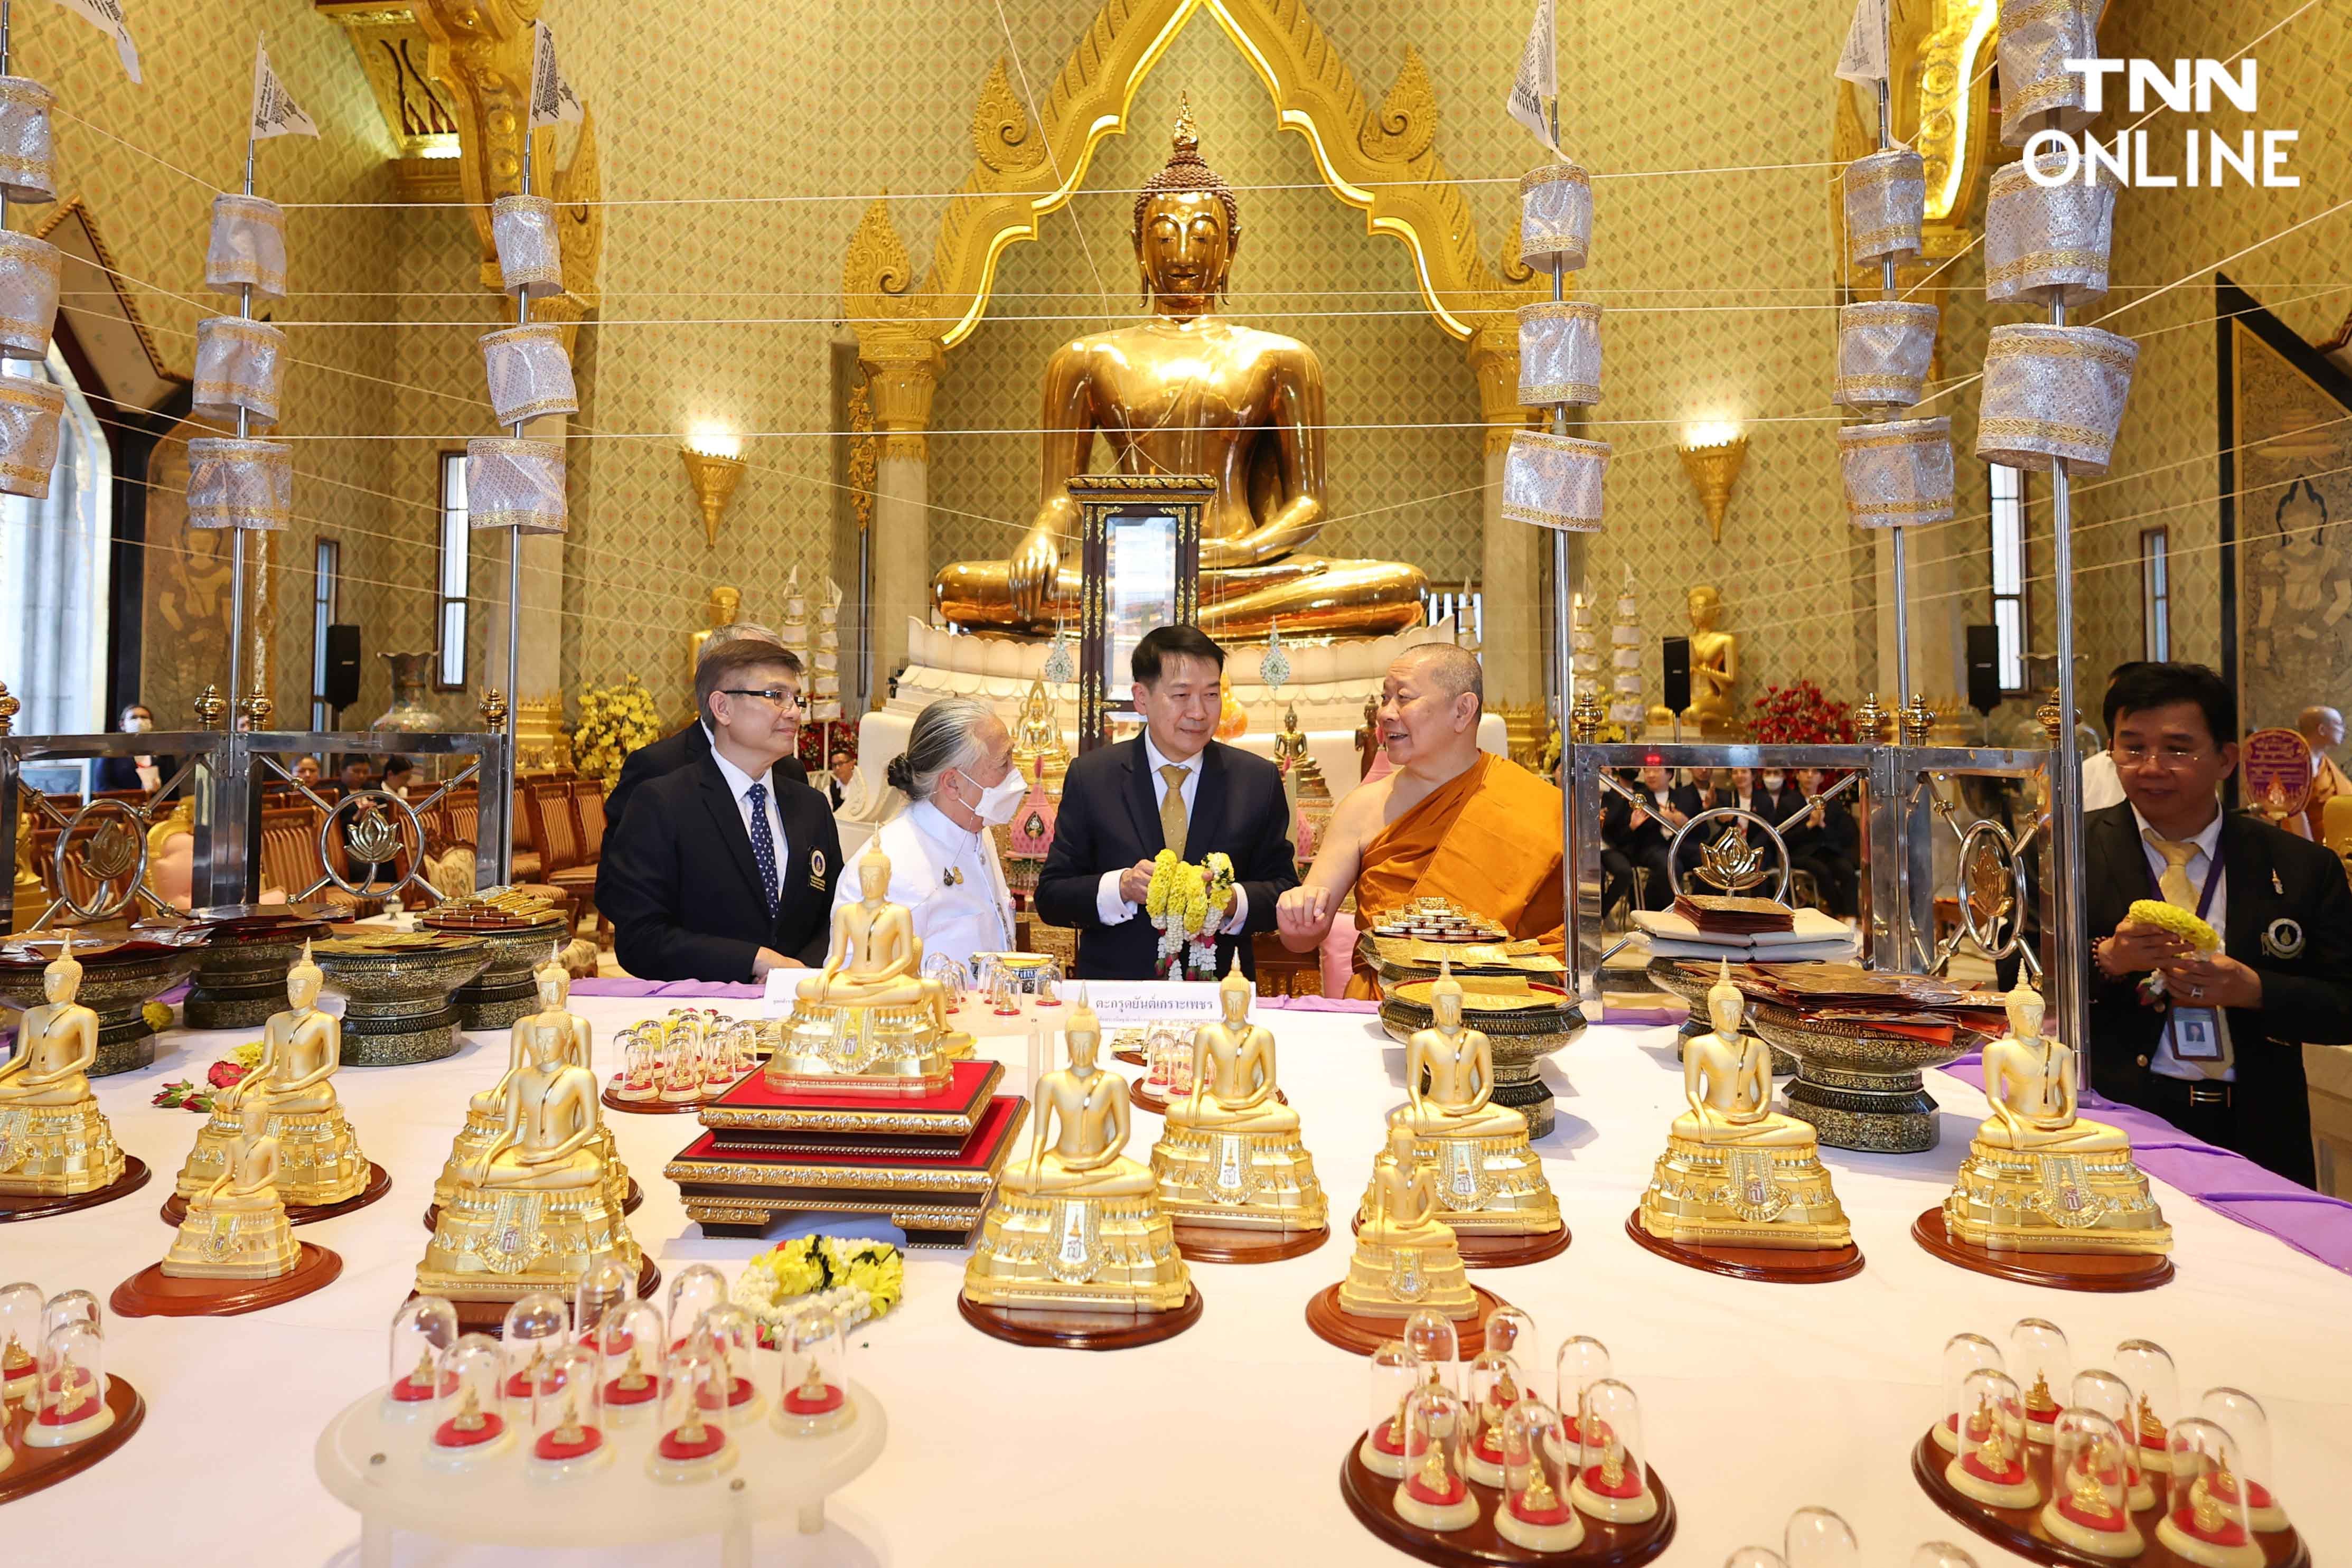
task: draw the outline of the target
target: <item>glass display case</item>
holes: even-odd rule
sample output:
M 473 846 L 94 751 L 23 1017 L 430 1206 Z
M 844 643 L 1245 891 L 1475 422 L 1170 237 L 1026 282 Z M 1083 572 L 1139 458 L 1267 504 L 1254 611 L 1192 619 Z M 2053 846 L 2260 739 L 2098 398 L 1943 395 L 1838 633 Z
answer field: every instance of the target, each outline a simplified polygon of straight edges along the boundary
M 847 1335 L 841 1317 L 835 1312 L 813 1309 L 803 1312 L 788 1323 L 782 1337 L 782 1368 L 776 1423 L 779 1429 L 793 1436 L 814 1436 L 839 1429 L 854 1419 L 855 1412 L 847 1392 Z
M 1549 1552 L 1570 1551 L 1583 1540 L 1584 1527 L 1570 1501 L 1579 1452 L 1569 1441 L 1559 1412 L 1529 1395 L 1517 1401 L 1505 1419 L 1503 1428 L 1504 1472 L 1501 1500 L 1493 1518 L 1494 1528 L 1504 1539 L 1530 1551 Z
M 2131 1516 L 2128 1501 L 2129 1474 L 2121 1430 L 2109 1417 L 2095 1410 L 2069 1406 L 2056 1420 L 2051 1470 L 2051 1497 L 2040 1514 L 2042 1526 L 2054 1539 L 2099 1558 L 2137 1558 L 2147 1543 Z
M 1999 1368 L 1982 1367 L 1968 1373 L 1960 1389 L 1961 1423 L 1958 1453 L 1946 1469 L 1947 1479 L 1968 1498 L 1990 1506 L 2017 1509 L 2035 1507 L 2042 1500 L 2042 1492 L 2029 1473 L 2025 1462 L 2027 1420 L 2022 1396 L 2015 1380 Z
M 1079 734 L 1081 752 L 1118 737 L 1116 730 L 1140 723 L 1132 705 L 1129 658 L 1143 634 L 1160 625 L 1197 622 L 1201 516 L 1218 488 L 1214 476 L 1095 474 L 1070 479 L 1066 488 L 1081 512 L 1082 606 L 1080 632 Z
M 1464 1474 L 1463 1464 L 1471 1416 L 1464 1403 L 1446 1386 L 1425 1383 L 1407 1396 L 1403 1407 L 1405 1446 L 1412 1457 L 1394 1493 L 1394 1507 L 1400 1517 L 1422 1528 L 1443 1532 L 1461 1530 L 1478 1521 L 1481 1508 Z
M 429 1460 L 442 1466 L 467 1466 L 485 1460 L 509 1448 L 514 1440 L 503 1391 L 506 1383 L 505 1353 L 499 1342 L 486 1333 L 463 1334 L 444 1358 L 443 1387 L 436 1405 L 437 1419 L 429 1446 Z
M 534 1363 L 530 1403 L 532 1466 L 541 1473 L 569 1477 L 609 1465 L 613 1452 L 603 1429 L 601 1358 L 589 1345 L 570 1342 Z
M 1403 1400 L 1424 1380 L 1421 1358 L 1402 1340 L 1390 1340 L 1377 1346 L 1368 1361 L 1368 1403 L 1364 1435 L 1359 1446 L 1359 1457 L 1370 1471 L 1391 1479 L 1402 1479 L 1409 1456 L 1402 1427 Z
M 1627 1384 L 1604 1376 L 1583 1389 L 1579 1467 L 1570 1492 L 1574 1507 L 1586 1515 L 1617 1524 L 1641 1523 L 1655 1516 L 1659 1504 L 1647 1479 L 1645 1442 L 1638 1397 Z
M 404 1302 L 395 1312 L 389 1333 L 386 1402 L 389 1408 L 410 1416 L 431 1413 L 441 1396 L 454 1390 L 452 1376 L 445 1368 L 446 1358 L 457 1342 L 460 1333 L 456 1310 L 446 1299 L 431 1296 L 419 1296 Z

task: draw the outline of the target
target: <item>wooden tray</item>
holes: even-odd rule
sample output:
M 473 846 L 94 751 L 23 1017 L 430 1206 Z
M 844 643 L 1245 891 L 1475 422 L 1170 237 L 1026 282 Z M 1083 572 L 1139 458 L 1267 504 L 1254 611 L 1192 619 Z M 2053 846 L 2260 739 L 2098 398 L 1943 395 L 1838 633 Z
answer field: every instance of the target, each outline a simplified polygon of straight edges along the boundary
M 0 1194 L 0 1224 L 67 1213 L 101 1205 L 127 1196 L 144 1186 L 150 1178 L 149 1167 L 136 1156 L 125 1155 L 123 1175 L 108 1186 L 80 1194 L 65 1196 Z
M 287 1274 L 266 1280 L 172 1277 L 163 1273 L 161 1262 L 150 1266 L 115 1288 L 109 1305 L 119 1317 L 161 1316 L 178 1317 L 237 1315 L 299 1298 L 331 1284 L 343 1270 L 340 1254 L 309 1242 L 300 1242 L 297 1266 Z
M 1638 1206 L 1626 1220 L 1626 1232 L 1638 1245 L 1655 1255 L 1703 1271 L 1737 1279 L 1801 1284 L 1830 1282 L 1850 1278 L 1863 1270 L 1864 1260 L 1857 1247 L 1850 1243 L 1840 1249 L 1813 1250 L 1707 1246 L 1677 1243 L 1659 1238 L 1645 1230 Z
M 1915 1446 L 1911 1469 L 1916 1480 L 1941 1510 L 1975 1533 L 2033 1563 L 2067 1568 L 2115 1568 L 2126 1563 L 2137 1568 L 2197 1568 L 2158 1540 L 2157 1526 L 2168 1501 L 2170 1477 L 2158 1472 L 2146 1472 L 2157 1496 L 2155 1505 L 2133 1515 L 2147 1542 L 2141 1554 L 2129 1559 L 2099 1557 L 2050 1538 L 2040 1522 L 2041 1504 L 2029 1509 L 1999 1508 L 1979 1502 L 1952 1485 L 1945 1475 L 1951 1456 L 1936 1439 L 1932 1427 Z M 2266 1568 L 2310 1568 L 2311 1557 L 2298 1532 L 2291 1526 L 2284 1531 L 2254 1534 L 2252 1539 L 2264 1552 Z M 2049 1447 L 2029 1442 L 2025 1449 L 2025 1469 L 2047 1499 L 2053 1452 Z
M 1360 1457 L 1360 1432 L 1350 1441 L 1339 1477 L 1342 1497 L 1360 1524 L 1384 1542 L 1421 1561 L 1448 1567 L 1492 1564 L 1554 1564 L 1581 1568 L 1632 1568 L 1659 1557 L 1672 1542 L 1677 1526 L 1674 1502 L 1654 1469 L 1646 1470 L 1647 1483 L 1658 1500 L 1658 1513 L 1636 1526 L 1613 1524 L 1579 1512 L 1586 1534 L 1578 1547 L 1563 1552 L 1538 1552 L 1505 1540 L 1493 1526 L 1494 1512 L 1500 1504 L 1501 1490 L 1463 1478 L 1481 1507 L 1479 1521 L 1462 1530 L 1439 1533 L 1413 1523 L 1396 1513 L 1392 1499 L 1398 1481 L 1373 1472 Z
M 22 1435 L 32 1423 L 32 1416 L 19 1406 L 9 1406 L 0 1420 L 0 1435 L 13 1457 L 11 1464 L 0 1471 L 0 1504 L 50 1487 L 100 1462 L 125 1444 L 139 1429 L 146 1414 L 143 1399 L 127 1380 L 109 1374 L 106 1402 L 116 1416 L 107 1430 L 82 1442 L 58 1448 L 34 1448 L 22 1446 Z
M 1381 1343 L 1402 1337 L 1406 1317 L 1373 1317 L 1349 1312 L 1339 1305 L 1340 1284 L 1336 1282 L 1308 1300 L 1305 1313 L 1309 1329 L 1326 1342 L 1352 1354 L 1370 1356 Z M 1476 1309 L 1469 1318 L 1453 1320 L 1456 1330 L 1458 1356 L 1466 1362 L 1484 1349 L 1484 1324 L 1489 1313 L 1508 1303 L 1474 1283 Z
M 1477 1270 L 1517 1267 L 1547 1260 L 1567 1250 L 1573 1238 L 1564 1221 L 1556 1230 L 1528 1235 L 1500 1235 L 1455 1232 L 1457 1250 L 1466 1270 Z M 1360 1209 L 1350 1223 L 1351 1236 L 1360 1232 L 1362 1216 Z
M 1109 1311 L 1060 1310 L 982 1306 L 958 1294 L 958 1309 L 966 1322 L 989 1336 L 1023 1346 L 1094 1351 L 1111 1351 L 1150 1344 L 1174 1337 L 1200 1320 L 1203 1308 L 1198 1286 L 1191 1286 L 1184 1302 L 1171 1312 L 1138 1313 Z
M 1922 1213 L 1912 1225 L 1913 1239 L 1931 1255 L 1967 1270 L 2002 1280 L 2081 1292 L 2116 1293 L 2149 1290 L 2171 1281 L 2177 1272 L 2168 1256 L 1998 1252 L 1950 1236 L 1940 1203 Z M 2082 1561 L 2092 1561 L 2088 1554 L 2076 1553 Z
M 1278 1231 L 1221 1227 L 1172 1219 L 1175 1245 L 1189 1263 L 1248 1264 L 1277 1261 L 1314 1252 L 1328 1240 L 1330 1233 L 1328 1224 L 1310 1231 Z

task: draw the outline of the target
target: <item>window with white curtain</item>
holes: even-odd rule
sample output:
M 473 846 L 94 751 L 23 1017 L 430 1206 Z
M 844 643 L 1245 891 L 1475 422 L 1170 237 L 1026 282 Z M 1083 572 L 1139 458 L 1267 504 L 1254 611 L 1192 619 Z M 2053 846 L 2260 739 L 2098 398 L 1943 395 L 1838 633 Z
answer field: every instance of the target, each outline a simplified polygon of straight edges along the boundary
M 2141 559 L 2143 573 L 2143 657 L 2148 661 L 2169 660 L 2169 572 L 2168 528 L 2158 527 L 2141 531 Z
M 326 701 L 328 658 L 328 628 L 336 622 L 340 586 L 340 548 L 338 540 L 321 536 L 315 541 L 313 584 L 313 662 L 311 728 L 325 731 L 333 725 L 333 710 Z
M 46 500 L 0 496 L 0 679 L 22 705 L 14 727 L 18 734 L 96 733 L 112 727 L 105 712 L 111 541 L 111 465 L 103 431 L 55 347 L 45 363 L 11 359 L 0 363 L 0 376 L 52 381 L 67 392 L 58 452 Z
M 1998 633 L 1997 673 L 2001 692 L 2015 693 L 2024 690 L 2029 622 L 2024 593 L 2026 565 L 2024 488 L 2021 470 L 2000 465 L 1989 465 L 1990 576 L 1993 618 Z
M 441 454 L 440 520 L 437 576 L 438 581 L 437 652 L 435 685 L 437 690 L 463 690 L 467 686 L 471 533 L 467 509 L 465 454 L 461 451 Z

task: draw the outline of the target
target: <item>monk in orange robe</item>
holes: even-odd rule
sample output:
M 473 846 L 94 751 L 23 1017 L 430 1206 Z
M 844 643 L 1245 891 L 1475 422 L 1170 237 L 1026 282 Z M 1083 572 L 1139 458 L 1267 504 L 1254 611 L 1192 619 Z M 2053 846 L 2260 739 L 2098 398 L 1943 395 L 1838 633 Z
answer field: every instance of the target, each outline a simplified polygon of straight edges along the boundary
M 1277 902 L 1277 929 L 1286 947 L 1304 953 L 1320 946 L 1349 892 L 1354 891 L 1359 930 L 1417 897 L 1444 897 L 1503 926 L 1514 939 L 1536 938 L 1555 957 L 1564 953 L 1560 789 L 1507 759 L 1480 750 L 1475 737 L 1484 697 L 1476 657 L 1449 643 L 1432 643 L 1407 650 L 1389 669 L 1376 723 L 1394 771 L 1360 785 L 1339 802 L 1308 875 Z M 1360 967 L 1349 988 L 1350 996 L 1376 996 L 1370 976 Z

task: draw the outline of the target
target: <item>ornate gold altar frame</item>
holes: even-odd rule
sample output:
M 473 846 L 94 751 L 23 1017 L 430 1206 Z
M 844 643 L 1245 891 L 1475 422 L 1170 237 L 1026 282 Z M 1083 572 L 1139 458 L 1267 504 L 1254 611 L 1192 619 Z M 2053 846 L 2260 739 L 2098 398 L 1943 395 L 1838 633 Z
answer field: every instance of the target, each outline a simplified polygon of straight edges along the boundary
M 1112 696 L 1103 666 L 1110 633 L 1109 537 L 1118 517 L 1142 515 L 1172 517 L 1175 527 L 1174 620 L 1178 623 L 1197 624 L 1201 516 L 1217 490 L 1214 476 L 1134 476 L 1097 474 L 1070 479 L 1066 487 L 1081 510 L 1082 575 L 1079 695 L 1081 751 L 1089 750 L 1109 739 L 1109 722 L 1114 716 L 1134 716 L 1131 699 Z

